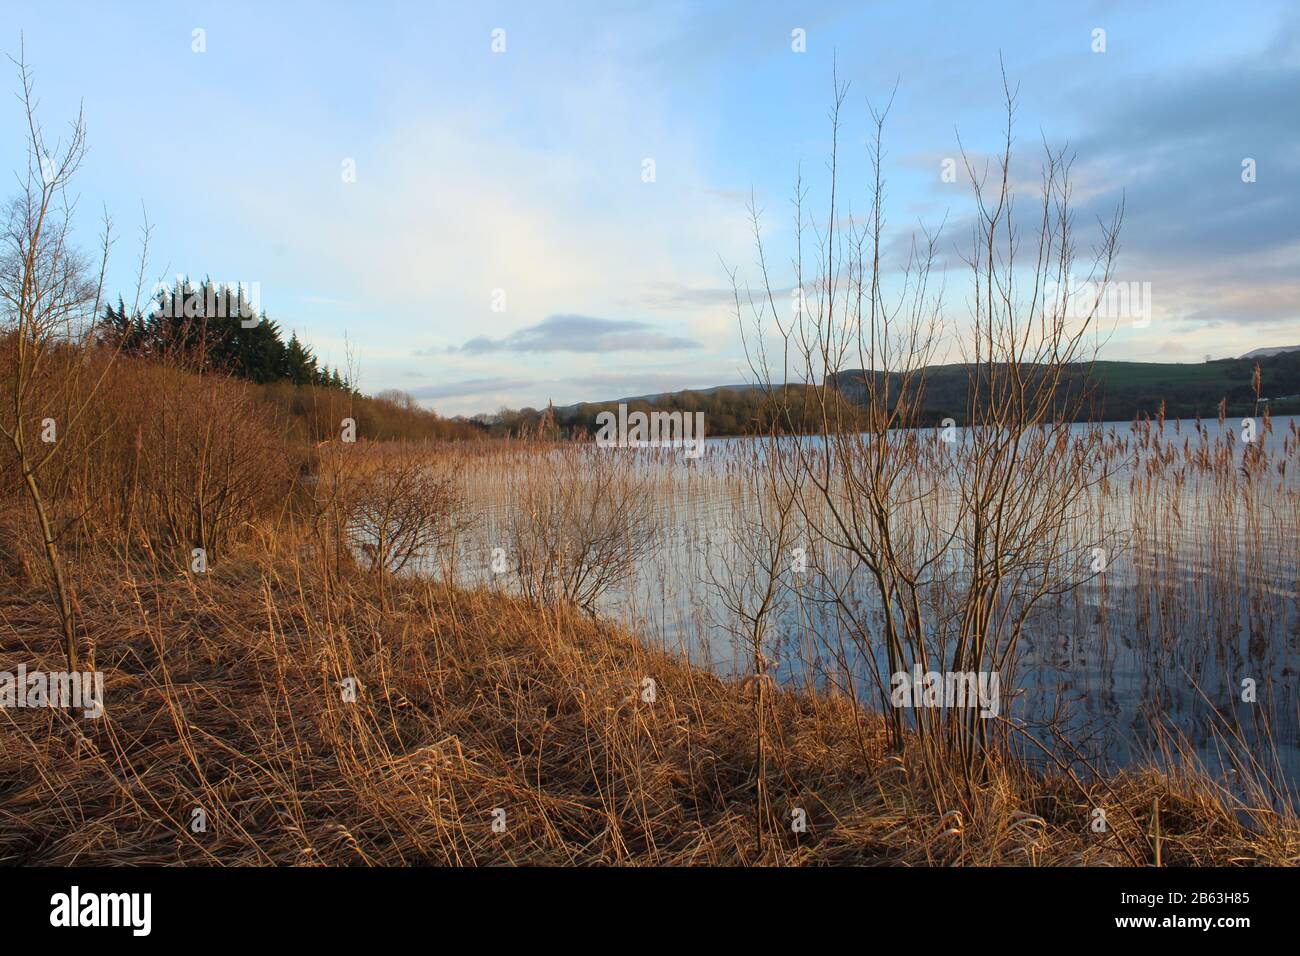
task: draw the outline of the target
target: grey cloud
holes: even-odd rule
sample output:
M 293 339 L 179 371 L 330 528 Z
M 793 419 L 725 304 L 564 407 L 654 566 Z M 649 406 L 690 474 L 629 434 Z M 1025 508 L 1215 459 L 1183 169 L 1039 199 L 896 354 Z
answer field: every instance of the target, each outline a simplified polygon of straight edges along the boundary
M 609 390 L 624 390 L 622 394 L 672 392 L 690 388 L 710 387 L 717 384 L 717 374 L 692 375 L 677 373 L 664 373 L 637 371 L 624 373 L 583 376 L 575 377 L 569 380 L 573 385 L 589 388 Z
M 672 282 L 660 282 L 646 286 L 636 300 L 626 300 L 629 304 L 660 310 L 708 307 L 723 305 L 730 306 L 734 304 L 733 291 L 730 287 L 694 288 Z
M 1293 58 L 1246 60 L 1169 75 L 1119 75 L 1102 87 L 1096 77 L 1066 95 L 1066 102 L 1087 103 L 1083 132 L 1065 145 L 1046 133 L 1049 142 L 1073 157 L 1076 272 L 1086 272 L 1100 234 L 1098 219 L 1107 221 L 1122 201 L 1124 210 L 1115 280 L 1151 282 L 1156 307 L 1178 317 L 1177 322 L 1210 326 L 1251 326 L 1300 319 L 1300 139 L 1294 119 L 1296 90 L 1300 90 L 1300 64 Z M 1012 220 L 1022 241 L 1021 261 L 1032 255 L 1039 210 L 1035 201 L 1042 150 L 1037 135 L 1021 136 L 1011 172 L 1018 196 Z M 905 165 L 936 170 L 931 196 L 935 207 L 959 210 L 946 224 L 942 248 L 954 255 L 968 251 L 975 220 L 969 211 L 969 186 L 959 165 L 958 185 L 938 183 L 938 152 L 905 157 Z M 909 237 L 894 235 L 887 261 L 902 262 Z M 1257 182 L 1243 183 L 1241 163 L 1247 156 L 1257 161 Z M 980 170 L 985 157 L 975 155 Z
M 671 336 L 655 331 L 651 323 L 635 320 L 613 320 L 568 314 L 550 316 L 541 322 L 517 331 L 499 340 L 480 335 L 449 351 L 467 354 L 484 354 L 496 352 L 516 352 L 537 353 L 563 351 L 588 353 L 631 350 L 642 351 L 668 351 L 700 347 L 698 342 L 685 338 Z
M 419 387 L 405 390 L 418 400 L 427 400 L 458 397 L 470 397 L 520 389 L 535 385 L 532 380 L 499 378 L 480 378 Z
M 1076 148 L 1113 188 L 1092 198 L 1078 215 L 1082 224 L 1122 196 L 1125 204 L 1120 270 L 1125 278 L 1151 279 L 1154 293 L 1179 300 L 1185 321 L 1250 325 L 1300 317 L 1300 143 L 1294 118 L 1300 67 L 1235 62 L 1230 68 L 1133 84 L 1115 96 L 1114 110 Z M 1257 162 L 1257 182 L 1242 182 L 1242 160 L 1248 157 Z

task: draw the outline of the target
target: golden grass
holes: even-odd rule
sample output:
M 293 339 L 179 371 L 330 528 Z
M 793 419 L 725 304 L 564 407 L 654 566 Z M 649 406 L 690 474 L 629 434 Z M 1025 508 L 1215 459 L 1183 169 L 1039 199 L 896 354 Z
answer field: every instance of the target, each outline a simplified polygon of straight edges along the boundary
M 82 621 L 98 668 L 106 672 L 106 715 L 97 721 L 54 709 L 0 710 L 0 860 L 9 864 L 409 865 L 414 864 L 1125 864 L 1153 862 L 1152 808 L 1159 803 L 1160 860 L 1166 865 L 1292 863 L 1300 856 L 1300 827 L 1295 819 L 1257 811 L 1251 823 L 1202 776 L 1141 771 L 1078 785 L 1064 777 L 1037 775 L 1012 759 L 995 761 L 962 812 L 925 786 L 926 774 L 888 750 L 885 723 L 839 697 L 782 689 L 768 695 L 768 800 L 763 854 L 755 852 L 756 733 L 752 687 L 719 678 L 642 645 L 633 636 L 566 609 L 541 610 L 493 591 L 462 591 L 422 579 L 391 580 L 382 605 L 375 580 L 353 573 L 331 581 L 298 541 L 241 548 L 204 576 L 84 561 L 74 567 Z M 63 669 L 55 617 L 38 585 L 12 578 L 0 588 L 0 670 Z M 1093 807 L 1106 807 L 1109 831 L 1098 835 L 1089 826 Z M 344 703 L 341 684 L 354 676 L 363 688 L 356 703 Z M 806 810 L 808 832 L 792 833 L 790 813 Z M 207 832 L 190 831 L 195 807 L 207 813 Z M 497 808 L 506 810 L 504 834 L 491 829 Z M 642 699 L 647 676 L 655 681 L 655 701 Z

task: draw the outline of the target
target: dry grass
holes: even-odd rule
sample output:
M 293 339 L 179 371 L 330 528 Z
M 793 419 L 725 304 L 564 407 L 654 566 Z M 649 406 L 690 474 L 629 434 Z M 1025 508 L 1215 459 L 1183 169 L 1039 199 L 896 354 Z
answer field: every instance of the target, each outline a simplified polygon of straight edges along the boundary
M 541 610 L 489 591 L 466 592 L 417 578 L 391 582 L 385 609 L 373 578 L 351 573 L 331 580 L 299 544 L 278 539 L 243 548 L 203 577 L 86 562 L 74 566 L 81 618 L 107 685 L 107 715 L 96 721 L 49 708 L 0 710 L 0 860 L 10 864 L 867 864 L 1125 864 L 1154 859 L 1149 820 L 1159 802 L 1163 864 L 1293 863 L 1300 854 L 1298 822 L 1259 811 L 1250 823 L 1202 777 L 1141 772 L 1083 784 L 1033 774 L 1014 761 L 996 761 L 964 814 L 926 786 L 926 774 L 888 751 L 885 724 L 840 698 L 779 689 L 768 696 L 767 789 L 771 813 L 762 857 L 754 852 L 756 738 L 750 690 L 648 649 L 631 636 L 565 609 Z M 62 669 L 54 615 L 38 586 L 11 579 L 0 591 L 0 669 Z M 1098 835 L 1089 828 L 1093 807 L 1106 807 L 1110 831 Z M 351 675 L 363 688 L 356 703 L 344 703 L 341 685 Z M 790 812 L 806 810 L 808 832 L 792 833 Z M 207 812 L 207 832 L 190 832 L 193 809 Z M 496 808 L 506 810 L 506 833 L 491 831 Z M 655 701 L 642 699 L 647 676 L 655 680 Z

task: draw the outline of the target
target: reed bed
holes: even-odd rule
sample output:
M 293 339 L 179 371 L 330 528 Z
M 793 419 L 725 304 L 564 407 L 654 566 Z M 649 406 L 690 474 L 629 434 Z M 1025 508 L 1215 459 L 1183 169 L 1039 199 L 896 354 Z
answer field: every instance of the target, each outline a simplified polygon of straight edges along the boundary
M 1059 591 L 1034 610 L 1015 653 L 1002 662 L 1004 712 L 1031 725 L 1038 741 L 1053 741 L 1059 730 L 1079 752 L 1063 754 L 1080 773 L 1165 761 L 1162 735 L 1178 731 L 1198 759 L 1235 786 L 1241 761 L 1258 763 L 1279 805 L 1294 805 L 1300 741 L 1294 665 L 1300 633 L 1294 555 L 1300 552 L 1300 486 L 1296 484 L 1297 428 L 1294 420 L 1275 421 L 1261 415 L 1257 444 L 1240 441 L 1241 422 L 1147 422 L 1075 427 L 1071 441 L 1098 450 L 1091 470 L 1078 472 L 1086 493 L 1058 522 L 1050 552 Z M 599 609 L 636 630 L 641 639 L 722 674 L 752 674 L 755 660 L 732 606 L 715 585 L 726 576 L 739 585 L 772 571 L 745 550 L 764 530 L 756 516 L 773 510 L 773 488 L 754 481 L 782 457 L 780 468 L 794 470 L 792 439 L 714 442 L 699 460 L 662 450 L 601 449 L 579 443 L 491 445 L 446 451 L 477 520 L 452 561 L 442 561 L 444 580 L 523 594 L 514 575 L 489 572 L 490 548 L 510 545 L 509 526 L 532 484 L 585 473 L 613 461 L 650 504 L 653 540 L 627 575 L 602 594 Z M 879 689 L 891 670 L 882 652 L 879 604 L 855 563 L 822 543 L 808 524 L 828 521 L 825 504 L 804 494 L 794 507 L 775 575 L 776 592 L 760 649 L 768 674 L 788 686 L 838 690 L 873 710 L 884 710 Z M 933 429 L 917 432 L 897 493 L 896 523 L 915 541 L 939 540 L 951 532 L 957 504 L 952 447 Z M 959 551 L 931 570 L 926 601 L 940 622 L 956 603 L 964 571 Z M 795 547 L 807 552 L 807 572 L 789 573 Z M 1256 701 L 1241 700 L 1244 678 L 1259 686 Z M 589 490 L 575 477 L 565 482 L 580 499 Z M 1022 755 L 1039 763 L 1046 759 L 1032 742 Z M 944 659 L 937 638 L 931 652 Z

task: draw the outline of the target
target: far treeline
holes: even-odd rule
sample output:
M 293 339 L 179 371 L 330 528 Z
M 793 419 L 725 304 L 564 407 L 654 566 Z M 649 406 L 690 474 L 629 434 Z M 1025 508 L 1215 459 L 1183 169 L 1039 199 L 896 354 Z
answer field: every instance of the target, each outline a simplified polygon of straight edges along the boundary
M 1101 361 L 1068 371 L 1062 390 L 1062 399 L 1082 389 L 1087 395 L 1085 419 L 1122 422 L 1164 414 L 1165 418 L 1216 419 L 1222 410 L 1230 418 L 1262 413 L 1266 407 L 1274 414 L 1300 414 L 1300 350 L 1256 359 L 1225 359 L 1189 364 Z M 626 402 L 629 411 L 704 412 L 707 434 L 723 436 L 769 431 L 776 423 L 778 431 L 814 431 L 821 406 L 806 385 L 791 385 L 790 419 L 774 423 L 775 405 L 760 387 L 723 388 L 706 391 L 685 391 Z M 618 401 L 542 410 L 503 410 L 493 416 L 479 416 L 474 420 L 490 431 L 503 434 L 595 434 L 598 413 L 617 410 Z M 935 426 L 950 417 L 960 426 L 966 424 L 970 374 L 966 365 L 954 364 L 926 368 L 922 421 Z M 830 380 L 847 401 L 836 405 L 842 426 L 867 425 L 861 405 L 868 379 L 860 369 L 841 372 Z M 890 375 L 890 396 L 899 395 L 899 377 Z M 878 389 L 886 386 L 884 373 L 875 373 Z M 1259 393 L 1254 389 L 1255 368 L 1260 372 Z

